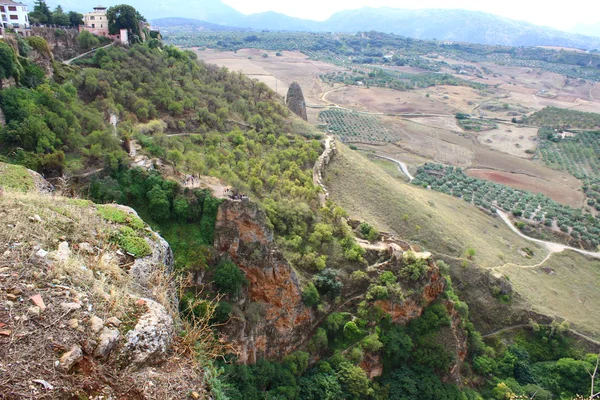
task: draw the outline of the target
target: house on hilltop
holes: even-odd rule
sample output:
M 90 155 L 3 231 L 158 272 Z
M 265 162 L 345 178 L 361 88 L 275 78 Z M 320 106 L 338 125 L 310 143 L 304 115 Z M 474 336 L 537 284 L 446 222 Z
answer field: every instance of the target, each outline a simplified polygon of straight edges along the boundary
M 30 23 L 28 15 L 28 10 L 26 5 L 21 3 L 10 0 L 0 0 L 0 37 L 2 37 L 6 29 L 12 29 L 25 36 L 29 36 Z
M 93 34 L 98 35 L 96 36 L 112 37 L 109 33 L 108 19 L 106 13 L 107 7 L 101 6 L 95 6 L 92 12 L 84 14 L 84 25 L 79 25 L 79 32 L 86 30 Z

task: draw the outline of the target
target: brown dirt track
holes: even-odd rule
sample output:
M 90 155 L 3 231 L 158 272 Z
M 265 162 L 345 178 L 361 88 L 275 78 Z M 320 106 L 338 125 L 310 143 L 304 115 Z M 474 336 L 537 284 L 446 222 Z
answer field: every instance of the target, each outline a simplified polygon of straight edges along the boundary
M 585 198 L 582 192 L 569 189 L 546 180 L 526 175 L 485 169 L 470 169 L 465 171 L 466 175 L 481 179 L 485 179 L 500 184 L 506 185 L 518 189 L 526 190 L 536 193 L 541 193 L 560 203 L 575 207 L 581 207 Z

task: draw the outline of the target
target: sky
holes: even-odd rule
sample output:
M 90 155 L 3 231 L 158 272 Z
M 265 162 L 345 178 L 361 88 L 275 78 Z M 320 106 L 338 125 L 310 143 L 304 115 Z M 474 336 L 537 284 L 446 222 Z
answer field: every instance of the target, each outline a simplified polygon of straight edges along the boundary
M 569 30 L 578 23 L 591 24 L 600 22 L 600 2 L 593 0 L 571 0 L 566 3 L 561 1 L 519 0 L 490 1 L 474 0 L 421 0 L 417 2 L 413 1 L 385 0 L 303 0 L 297 1 L 275 0 L 221 0 L 225 3 L 246 14 L 268 11 L 276 11 L 290 16 L 321 21 L 325 20 L 332 14 L 340 10 L 356 9 L 368 6 L 372 7 L 417 8 L 452 8 L 486 12 L 514 19 L 527 21 L 542 26 L 548 26 L 562 30 Z

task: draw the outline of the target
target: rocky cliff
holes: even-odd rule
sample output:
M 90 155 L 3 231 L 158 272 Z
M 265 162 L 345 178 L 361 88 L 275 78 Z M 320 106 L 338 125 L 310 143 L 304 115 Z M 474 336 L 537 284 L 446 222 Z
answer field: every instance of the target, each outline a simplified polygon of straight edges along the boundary
M 229 339 L 238 351 L 240 361 L 251 363 L 262 357 L 273 358 L 280 358 L 293 351 L 309 330 L 314 317 L 312 311 L 303 304 L 298 280 L 296 274 L 277 247 L 274 241 L 273 233 L 268 227 L 265 213 L 255 204 L 236 201 L 226 201 L 219 206 L 215 229 L 215 246 L 218 251 L 227 254 L 244 272 L 248 281 L 248 285 L 238 304 L 244 313 L 231 321 L 226 328 Z
M 33 26 L 32 31 L 33 35 L 43 37 L 46 41 L 55 59 L 59 61 L 63 61 L 81 54 L 84 50 L 80 48 L 77 42 L 78 30 L 76 29 L 67 29 L 44 27 L 39 27 Z
M 297 82 L 293 82 L 290 86 L 287 93 L 286 98 L 286 103 L 289 109 L 304 120 L 307 121 L 306 105 L 304 97 L 300 86 Z
M 0 194 L 0 304 L 0 391 L 6 399 L 35 398 L 134 398 L 139 399 L 188 398 L 190 392 L 203 393 L 203 376 L 195 362 L 181 351 L 175 341 L 176 326 L 178 322 L 176 298 L 169 276 L 173 260 L 169 245 L 139 219 L 135 211 L 127 207 L 97 206 L 87 201 L 64 198 L 36 192 L 37 186 L 25 176 L 0 168 L 0 182 L 5 188 Z M 136 251 L 140 257 L 131 256 Z

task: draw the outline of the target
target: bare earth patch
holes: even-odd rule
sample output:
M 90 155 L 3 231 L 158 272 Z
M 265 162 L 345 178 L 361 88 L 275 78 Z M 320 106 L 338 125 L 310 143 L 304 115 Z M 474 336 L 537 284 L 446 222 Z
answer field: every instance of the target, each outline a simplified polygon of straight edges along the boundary
M 575 207 L 581 207 L 585 198 L 582 192 L 562 185 L 556 185 L 555 183 L 527 175 L 507 172 L 484 169 L 469 169 L 465 171 L 466 175 L 481 179 L 485 179 L 500 184 L 506 185 L 516 189 L 527 190 L 536 193 L 541 193 L 560 203 Z
M 534 151 L 537 146 L 537 128 L 531 128 L 502 124 L 498 124 L 498 129 L 480 132 L 477 136 L 479 143 L 496 150 L 523 158 L 530 159 L 532 155 L 527 153 L 526 150 Z

